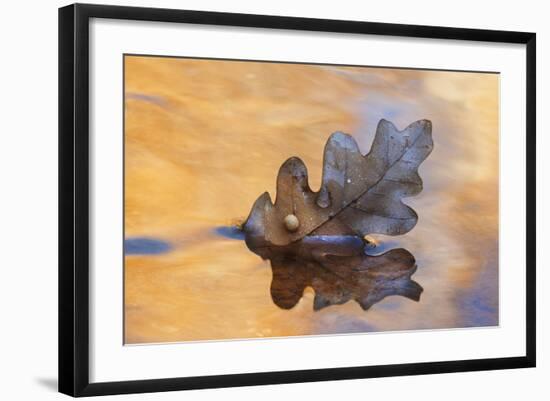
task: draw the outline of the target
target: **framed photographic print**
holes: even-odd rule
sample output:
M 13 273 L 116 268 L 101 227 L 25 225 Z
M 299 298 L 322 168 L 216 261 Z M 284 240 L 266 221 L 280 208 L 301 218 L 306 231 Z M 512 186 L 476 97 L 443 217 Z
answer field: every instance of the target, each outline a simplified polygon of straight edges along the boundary
M 81 396 L 532 367 L 535 362 L 535 33 L 530 33 L 257 15 L 77 4 L 59 9 L 59 390 L 65 394 Z

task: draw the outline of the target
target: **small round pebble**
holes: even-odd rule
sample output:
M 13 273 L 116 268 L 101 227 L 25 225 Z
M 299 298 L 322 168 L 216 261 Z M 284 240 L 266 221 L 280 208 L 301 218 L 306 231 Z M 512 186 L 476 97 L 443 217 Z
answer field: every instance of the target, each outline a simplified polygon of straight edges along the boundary
M 299 221 L 297 217 L 293 214 L 288 214 L 284 219 L 284 223 L 287 230 L 291 232 L 295 232 L 298 229 L 299 225 Z

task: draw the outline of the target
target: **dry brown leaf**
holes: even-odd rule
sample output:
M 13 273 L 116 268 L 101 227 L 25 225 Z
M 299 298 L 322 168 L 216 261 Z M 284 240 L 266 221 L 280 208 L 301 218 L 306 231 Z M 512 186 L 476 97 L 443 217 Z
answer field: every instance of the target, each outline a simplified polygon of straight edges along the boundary
M 372 233 L 399 235 L 410 231 L 416 224 L 418 217 L 414 210 L 402 202 L 402 198 L 418 194 L 422 189 L 422 181 L 418 173 L 418 167 L 433 149 L 431 121 L 419 120 L 400 132 L 391 122 L 380 120 L 370 152 L 362 156 L 356 142 L 350 135 L 338 132 L 331 135 L 325 147 L 322 184 L 319 192 L 313 192 L 309 186 L 307 169 L 299 158 L 292 157 L 281 166 L 277 179 L 277 196 L 274 205 L 267 191 L 257 199 L 244 226 L 247 242 L 255 240 L 251 237 L 263 237 L 268 243 L 279 246 L 286 245 L 312 234 L 321 235 L 332 235 L 355 234 L 362 237 Z M 286 216 L 296 216 L 298 223 L 297 229 L 290 230 L 285 221 Z

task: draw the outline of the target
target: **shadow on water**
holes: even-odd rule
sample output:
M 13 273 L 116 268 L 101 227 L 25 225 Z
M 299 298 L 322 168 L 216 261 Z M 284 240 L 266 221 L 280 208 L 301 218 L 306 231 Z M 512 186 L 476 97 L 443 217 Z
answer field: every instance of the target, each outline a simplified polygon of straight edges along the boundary
M 307 287 L 312 287 L 315 292 L 313 308 L 317 311 L 332 305 L 343 304 L 354 299 L 365 311 L 388 296 L 397 295 L 418 301 L 423 290 L 421 286 L 410 278 L 416 270 L 416 262 L 414 256 L 406 249 L 389 249 L 396 245 L 395 241 L 377 243 L 376 247 L 367 247 L 363 239 L 353 236 L 309 236 L 297 243 L 286 246 L 274 246 L 270 244 L 247 244 L 252 251 L 263 258 L 271 261 L 272 274 L 271 295 L 273 302 L 282 309 L 291 309 L 298 303 Z M 212 231 L 225 238 L 241 240 L 245 239 L 244 231 L 235 226 L 219 226 Z
M 410 278 L 417 269 L 415 257 L 404 248 L 393 249 L 378 255 L 370 255 L 366 253 L 366 244 L 361 238 L 354 236 L 326 236 L 308 236 L 300 241 L 281 246 L 277 246 L 267 242 L 247 241 L 249 249 L 263 258 L 270 260 L 272 271 L 271 296 L 275 304 L 283 309 L 292 309 L 302 297 L 306 287 L 312 287 L 315 293 L 313 307 L 317 311 L 329 306 L 343 304 L 351 300 L 356 301 L 365 311 L 388 296 L 397 295 L 419 302 L 423 288 Z
M 271 296 L 276 305 L 284 309 L 289 309 L 295 306 L 301 298 L 306 287 L 311 286 L 315 292 L 313 304 L 314 310 L 320 310 L 331 305 L 343 304 L 351 300 L 356 301 L 363 310 L 367 310 L 375 304 L 392 295 L 402 296 L 418 302 L 423 290 L 421 286 L 410 278 L 416 270 L 415 258 L 405 249 L 395 249 L 379 256 L 360 255 L 344 257 L 331 255 L 327 255 L 319 259 L 303 259 L 299 257 L 276 257 L 271 260 L 271 264 L 273 275 L 271 286 Z
M 165 253 L 170 251 L 172 247 L 168 242 L 161 240 L 153 238 L 143 237 L 135 237 L 133 238 L 126 238 L 124 244 L 124 251 L 126 255 L 155 255 Z

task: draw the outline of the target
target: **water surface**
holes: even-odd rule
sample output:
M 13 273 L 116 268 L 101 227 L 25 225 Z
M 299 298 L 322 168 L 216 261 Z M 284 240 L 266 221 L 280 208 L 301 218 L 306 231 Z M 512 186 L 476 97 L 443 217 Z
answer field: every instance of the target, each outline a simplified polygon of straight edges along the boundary
M 125 340 L 127 344 L 498 325 L 498 74 L 125 57 L 125 240 L 136 250 L 136 239 L 148 239 L 144 250 L 142 242 L 136 251 L 125 253 Z M 237 230 L 229 228 L 245 219 L 254 201 L 266 189 L 275 198 L 275 180 L 279 167 L 290 156 L 299 156 L 308 168 L 311 188 L 318 190 L 321 177 L 323 147 L 331 133 L 340 130 L 354 135 L 364 154 L 369 150 L 377 122 L 384 117 L 402 128 L 425 117 L 433 122 L 434 150 L 419 170 L 424 182 L 423 193 L 406 201 L 420 215 L 417 227 L 402 237 L 377 237 L 380 252 L 404 247 L 416 257 L 417 270 L 412 278 L 424 288 L 419 303 L 400 296 L 388 296 L 365 311 L 354 301 L 314 311 L 314 290 L 309 286 L 293 309 L 280 309 L 269 294 L 273 274 L 268 262 L 249 252 Z

